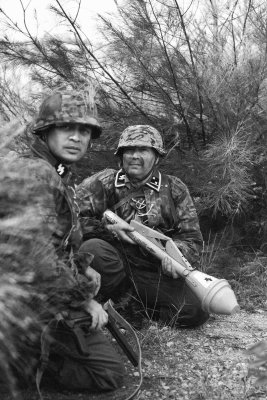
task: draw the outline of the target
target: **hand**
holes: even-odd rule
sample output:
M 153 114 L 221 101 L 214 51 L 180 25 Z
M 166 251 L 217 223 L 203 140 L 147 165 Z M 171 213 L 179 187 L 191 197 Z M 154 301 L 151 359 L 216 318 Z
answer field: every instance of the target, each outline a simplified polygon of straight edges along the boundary
M 90 281 L 93 283 L 94 287 L 93 295 L 96 296 L 100 288 L 101 284 L 101 275 L 91 267 L 89 266 L 88 266 L 85 272 L 85 275 L 88 279 Z
M 117 238 L 125 242 L 132 244 L 136 244 L 127 234 L 135 230 L 134 229 L 134 228 L 130 226 L 129 225 L 129 224 L 125 222 L 120 222 L 122 223 L 110 224 L 106 225 L 106 228 Z
M 162 270 L 164 274 L 168 276 L 173 278 L 174 279 L 178 279 L 180 276 L 176 270 L 170 258 L 169 257 L 165 257 L 162 261 Z
M 100 330 L 107 324 L 108 320 L 108 315 L 104 309 L 103 309 L 102 305 L 93 299 L 91 299 L 84 303 L 84 308 L 87 313 L 89 313 L 92 317 L 92 322 L 91 329 L 98 330 Z

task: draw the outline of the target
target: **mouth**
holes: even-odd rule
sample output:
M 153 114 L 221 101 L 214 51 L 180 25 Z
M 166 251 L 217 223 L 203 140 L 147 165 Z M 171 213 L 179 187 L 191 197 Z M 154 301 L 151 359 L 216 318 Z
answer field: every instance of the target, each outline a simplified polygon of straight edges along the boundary
M 72 152 L 80 152 L 80 148 L 75 146 L 69 146 L 64 148 L 67 149 L 65 150 Z

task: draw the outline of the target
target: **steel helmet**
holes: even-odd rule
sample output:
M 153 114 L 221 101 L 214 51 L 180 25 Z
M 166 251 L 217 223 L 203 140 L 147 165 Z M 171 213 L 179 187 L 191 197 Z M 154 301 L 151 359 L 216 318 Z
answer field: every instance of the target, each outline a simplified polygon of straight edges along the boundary
M 163 141 L 161 136 L 158 130 L 151 126 L 147 125 L 133 125 L 135 126 L 130 126 L 125 129 L 122 133 L 119 140 L 118 146 L 116 150 L 115 155 L 119 154 L 123 148 L 132 147 L 147 147 L 152 148 L 157 151 L 162 157 L 166 152 L 163 147 Z
M 91 127 L 92 131 L 92 138 L 98 138 L 102 131 L 98 118 L 97 110 L 93 94 L 88 90 L 87 91 L 65 90 L 58 89 L 46 98 L 41 105 L 37 116 L 31 127 L 32 133 L 37 135 L 42 134 L 43 131 L 58 124 L 73 123 L 77 123 Z

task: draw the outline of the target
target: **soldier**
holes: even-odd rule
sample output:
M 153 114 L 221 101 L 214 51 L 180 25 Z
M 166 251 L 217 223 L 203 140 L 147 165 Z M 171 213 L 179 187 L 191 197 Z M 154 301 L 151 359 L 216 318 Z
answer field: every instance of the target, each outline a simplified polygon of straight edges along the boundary
M 76 351 L 77 347 L 71 335 L 64 331 L 55 332 L 55 336 L 68 350 L 66 354 L 62 351 L 58 354 L 51 353 L 49 367 L 53 374 L 54 379 L 65 388 L 78 390 L 89 389 L 102 391 L 114 389 L 121 386 L 124 369 L 118 355 L 104 335 L 101 330 L 108 320 L 107 314 L 102 307 L 94 298 L 100 288 L 100 275 L 89 266 L 93 255 L 78 253 L 82 237 L 78 217 L 79 210 L 76 200 L 75 190 L 71 182 L 71 166 L 84 156 L 92 139 L 98 138 L 102 130 L 98 119 L 95 101 L 90 90 L 80 92 L 73 90 L 63 90 L 59 89 L 54 92 L 43 101 L 36 119 L 32 124 L 31 130 L 36 138 L 29 152 L 23 155 L 23 159 L 32 176 L 42 191 L 43 201 L 40 207 L 48 234 L 48 238 L 55 250 L 56 264 L 55 279 L 60 278 L 61 271 L 67 268 L 73 272 L 73 285 L 66 300 L 68 308 L 91 315 L 92 319 L 91 331 L 83 339 L 83 345 L 86 349 L 86 355 Z M 53 307 L 59 312 L 63 311 L 57 308 L 54 303 Z M 48 354 L 43 354 L 44 359 Z
M 134 125 L 125 129 L 121 135 L 116 153 L 119 158 L 121 169 L 117 171 L 108 169 L 84 180 L 78 187 L 77 194 L 79 199 L 84 236 L 87 241 L 81 246 L 84 250 L 92 252 L 95 256 L 92 265 L 101 275 L 102 285 L 100 293 L 104 296 L 109 296 L 113 293 L 113 297 L 126 290 L 129 277 L 137 299 L 142 302 L 150 316 L 156 317 L 172 326 L 183 327 L 195 327 L 203 324 L 210 317 L 201 308 L 199 301 L 185 284 L 184 280 L 177 275 L 167 258 L 161 262 L 146 252 L 132 241 L 127 234 L 128 228 L 121 224 L 112 225 L 96 222 L 101 220 L 104 211 L 109 208 L 125 221 L 129 223 L 132 219 L 136 219 L 152 228 L 160 231 L 172 238 L 178 247 L 191 264 L 197 264 L 202 243 L 202 237 L 196 212 L 187 187 L 180 179 L 174 176 L 162 174 L 158 169 L 159 160 L 165 153 L 160 133 L 153 127 L 146 125 Z M 98 234 L 98 239 L 92 239 L 92 235 Z M 113 289 L 117 281 L 117 289 Z

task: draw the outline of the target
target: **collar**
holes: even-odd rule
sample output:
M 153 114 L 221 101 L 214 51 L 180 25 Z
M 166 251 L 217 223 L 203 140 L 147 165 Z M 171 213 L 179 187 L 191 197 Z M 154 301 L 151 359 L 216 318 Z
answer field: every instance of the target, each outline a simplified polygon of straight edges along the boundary
M 158 170 L 154 170 L 152 174 L 149 178 L 144 184 L 145 185 L 149 187 L 158 192 L 159 192 L 161 186 L 161 182 L 162 178 L 161 174 Z M 120 169 L 117 173 L 115 179 L 115 187 L 118 188 L 124 187 L 129 185 L 130 181 L 123 169 Z
M 70 169 L 68 166 L 63 163 L 58 161 L 51 153 L 48 148 L 47 144 L 39 138 L 37 137 L 31 148 L 34 154 L 41 158 L 45 160 L 54 167 L 58 175 L 62 178 L 64 178 L 69 173 Z

